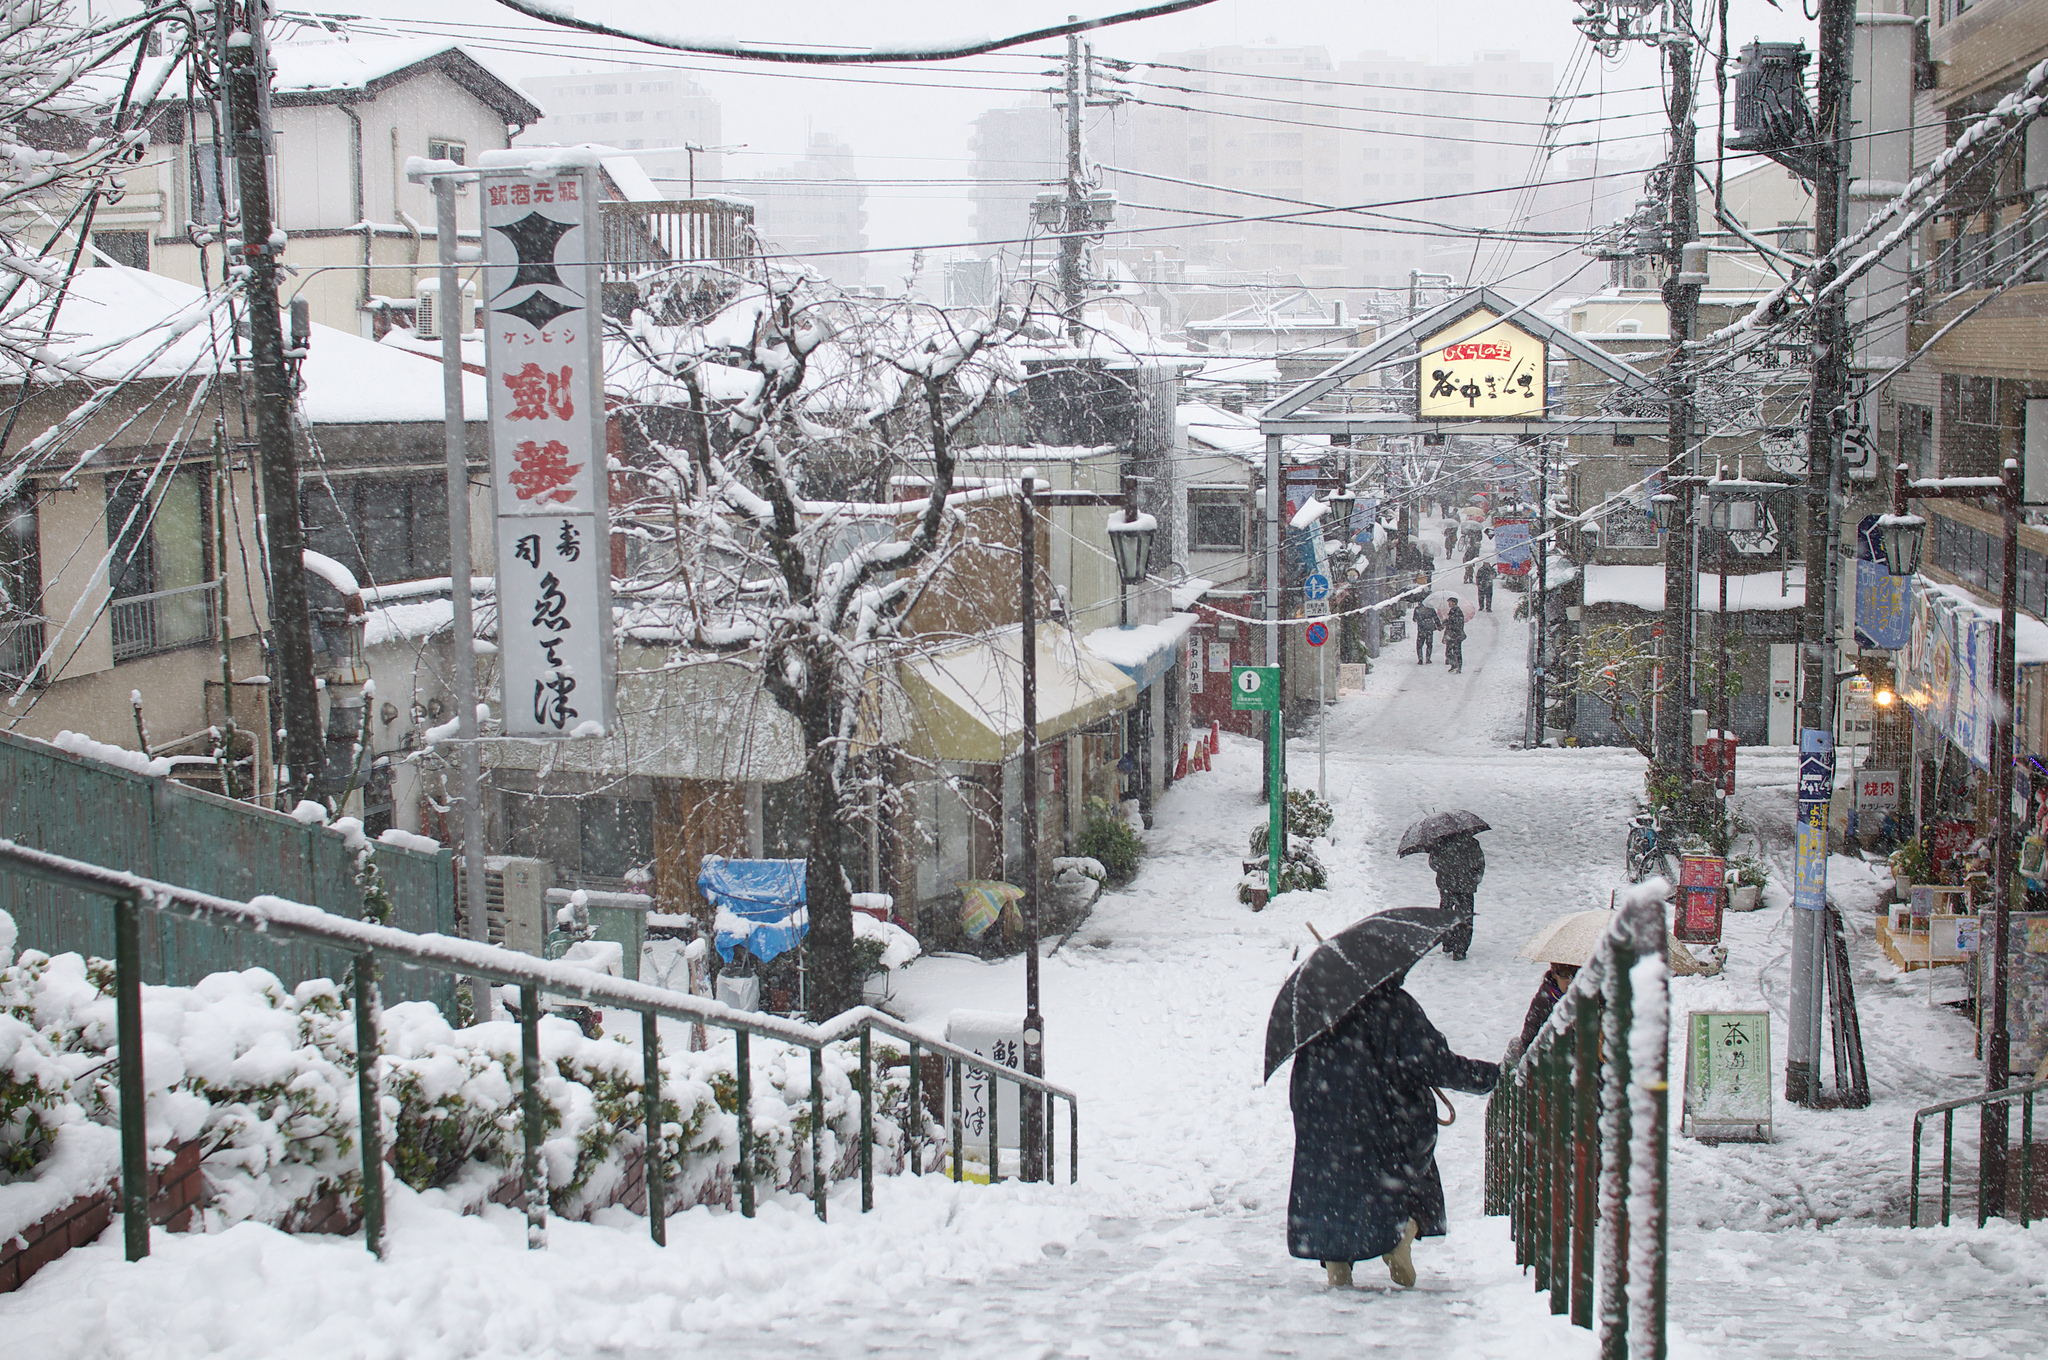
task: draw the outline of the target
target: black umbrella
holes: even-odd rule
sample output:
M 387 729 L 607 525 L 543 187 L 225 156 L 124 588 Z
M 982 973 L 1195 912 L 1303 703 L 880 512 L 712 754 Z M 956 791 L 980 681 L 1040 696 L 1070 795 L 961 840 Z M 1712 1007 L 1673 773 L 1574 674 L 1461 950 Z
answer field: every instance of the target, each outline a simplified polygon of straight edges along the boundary
M 1408 828 L 1401 838 L 1397 857 L 1434 850 L 1445 841 L 1457 836 L 1491 830 L 1490 825 L 1475 814 L 1465 809 L 1432 814 Z
M 1266 1040 L 1265 1073 L 1266 1079 L 1304 1044 L 1333 1028 L 1373 990 L 1401 977 L 1457 923 L 1456 914 L 1436 909 L 1400 907 L 1364 918 L 1324 941 L 1283 983 L 1270 1014 Z

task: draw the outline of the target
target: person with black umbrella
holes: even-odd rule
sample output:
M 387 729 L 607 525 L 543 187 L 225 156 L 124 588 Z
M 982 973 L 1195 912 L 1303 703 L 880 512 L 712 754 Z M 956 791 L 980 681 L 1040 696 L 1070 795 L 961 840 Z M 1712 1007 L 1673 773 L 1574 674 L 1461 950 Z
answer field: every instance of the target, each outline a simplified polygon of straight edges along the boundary
M 1475 834 L 1492 828 L 1474 813 L 1462 810 L 1434 814 L 1411 826 L 1404 834 L 1398 850 L 1399 857 L 1425 851 L 1439 887 L 1440 908 L 1457 916 L 1459 924 L 1444 937 L 1443 948 L 1455 960 L 1463 961 L 1471 945 L 1476 915 L 1475 895 L 1485 871 L 1485 856 Z
M 1405 1288 L 1416 1282 L 1411 1247 L 1417 1237 L 1442 1236 L 1448 1226 L 1441 1180 L 1435 1161 L 1438 1087 L 1484 1095 L 1499 1081 L 1498 1065 L 1459 1056 L 1401 984 L 1409 970 L 1456 922 L 1437 909 L 1403 908 L 1366 918 L 1321 945 L 1283 986 L 1268 1025 L 1266 1075 L 1293 1056 L 1290 1098 L 1296 1133 L 1287 1227 L 1289 1251 L 1296 1258 L 1321 1260 L 1331 1287 L 1349 1286 L 1355 1261 L 1381 1256 L 1394 1283 Z

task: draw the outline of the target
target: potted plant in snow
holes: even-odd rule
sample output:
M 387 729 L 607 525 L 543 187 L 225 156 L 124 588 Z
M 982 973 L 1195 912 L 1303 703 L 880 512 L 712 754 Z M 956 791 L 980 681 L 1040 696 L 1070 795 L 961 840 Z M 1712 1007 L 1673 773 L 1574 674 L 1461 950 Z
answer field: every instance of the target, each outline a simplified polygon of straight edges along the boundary
M 1732 858 L 1728 863 L 1729 912 L 1748 912 L 1756 910 L 1760 904 L 1762 890 L 1766 882 L 1766 871 L 1761 861 L 1754 857 L 1745 855 Z
M 1889 856 L 1889 863 L 1899 901 L 1910 900 L 1913 884 L 1933 882 L 1934 874 L 1931 858 L 1922 840 L 1917 837 L 1904 843 Z

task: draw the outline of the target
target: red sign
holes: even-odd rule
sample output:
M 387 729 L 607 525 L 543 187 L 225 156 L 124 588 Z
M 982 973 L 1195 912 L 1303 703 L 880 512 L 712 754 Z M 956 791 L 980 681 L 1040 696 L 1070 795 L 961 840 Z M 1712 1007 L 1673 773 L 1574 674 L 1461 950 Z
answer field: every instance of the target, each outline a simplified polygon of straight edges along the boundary
M 1938 823 L 1934 827 L 1930 853 L 1931 859 L 1937 864 L 1942 864 L 1961 856 L 1976 836 L 1974 823 L 1950 820 Z
M 1447 346 L 1441 351 L 1446 361 L 1486 360 L 1505 361 L 1512 357 L 1511 345 L 1490 343 L 1464 343 Z
M 1726 867 L 1723 858 L 1710 856 L 1685 856 L 1681 858 L 1680 897 L 1674 933 L 1679 940 L 1691 943 L 1716 943 L 1721 939 L 1723 895 Z
M 1309 625 L 1305 631 L 1306 640 L 1309 645 L 1315 647 L 1320 647 L 1326 644 L 1329 638 L 1329 630 L 1326 624 L 1317 622 Z

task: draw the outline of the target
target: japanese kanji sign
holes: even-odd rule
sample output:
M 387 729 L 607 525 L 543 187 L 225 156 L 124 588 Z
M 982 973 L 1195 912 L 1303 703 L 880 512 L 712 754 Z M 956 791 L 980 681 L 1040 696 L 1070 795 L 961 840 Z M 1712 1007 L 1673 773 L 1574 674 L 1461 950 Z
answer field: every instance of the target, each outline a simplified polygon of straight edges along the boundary
M 1768 1013 L 1759 1012 L 1691 1012 L 1688 1017 L 1686 1076 L 1681 1131 L 1703 1141 L 1772 1141 L 1772 1079 Z
M 486 175 L 482 183 L 485 319 L 496 531 L 503 730 L 510 736 L 561 737 L 598 734 L 613 727 L 613 657 L 605 434 L 594 177 L 588 168 L 537 164 Z
M 1543 342 L 1482 308 L 1468 315 L 1419 344 L 1418 418 L 1540 418 L 1545 413 L 1546 347 Z

